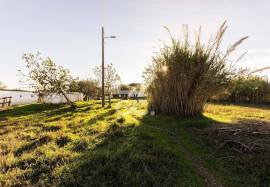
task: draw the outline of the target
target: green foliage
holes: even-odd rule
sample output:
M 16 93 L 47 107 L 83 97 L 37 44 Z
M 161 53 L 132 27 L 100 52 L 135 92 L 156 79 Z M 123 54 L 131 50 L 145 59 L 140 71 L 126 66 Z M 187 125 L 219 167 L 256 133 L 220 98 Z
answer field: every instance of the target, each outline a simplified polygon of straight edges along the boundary
M 258 103 L 262 103 L 269 102 L 270 96 L 270 85 L 267 81 L 260 77 L 256 76 L 249 76 L 247 77 L 237 77 L 230 82 L 228 89 L 228 101 L 235 102 L 243 102 Z
M 96 81 L 89 79 L 87 80 L 81 80 L 73 82 L 72 91 L 75 92 L 80 92 L 84 94 L 85 98 L 86 99 L 84 100 L 95 99 L 100 95 L 100 87 L 98 85 L 97 81 Z
M 147 89 L 149 105 L 149 110 L 153 110 L 157 113 L 170 114 L 174 114 L 184 116 L 196 116 L 202 114 L 204 106 L 209 98 L 221 90 L 227 83 L 232 72 L 226 65 L 227 59 L 230 53 L 234 51 L 237 46 L 244 41 L 247 37 L 241 39 L 228 48 L 225 54 L 220 51 L 220 47 L 223 36 L 227 28 L 225 21 L 219 29 L 214 39 L 210 40 L 208 44 L 202 44 L 200 36 L 200 30 L 196 33 L 194 45 L 189 40 L 189 33 L 187 27 L 184 27 L 184 37 L 183 41 L 175 38 L 171 36 L 171 44 L 163 47 L 157 55 L 153 57 L 152 64 L 145 72 L 145 78 L 148 85 Z
M 125 90 L 130 91 L 132 89 L 131 86 L 123 84 L 121 84 L 119 89 L 121 90 Z
M 142 88 L 142 84 L 140 83 L 130 83 L 129 86 L 132 87 L 133 90 L 140 91 Z

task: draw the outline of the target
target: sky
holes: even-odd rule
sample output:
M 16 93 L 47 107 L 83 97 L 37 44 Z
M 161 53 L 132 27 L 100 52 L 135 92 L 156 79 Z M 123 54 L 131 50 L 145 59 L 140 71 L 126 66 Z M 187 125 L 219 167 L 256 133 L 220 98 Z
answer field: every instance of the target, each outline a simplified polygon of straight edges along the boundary
M 238 67 L 258 68 L 270 66 L 270 1 L 266 0 L 255 1 L 251 0 L 218 0 L 134 0 L 130 1 L 126 0 L 0 0 L 0 81 L 10 88 L 22 88 L 18 81 L 17 71 L 25 66 L 21 57 L 23 53 L 35 53 L 39 51 L 45 56 L 49 56 L 58 64 L 70 69 L 73 76 L 83 79 L 93 76 L 92 71 L 95 66 L 101 64 L 101 26 L 105 27 L 105 36 L 116 35 L 117 39 L 105 39 L 105 63 L 113 63 L 123 83 L 138 82 L 143 81 L 142 76 L 145 67 L 151 63 L 151 58 L 163 43 L 168 40 L 168 34 L 163 26 L 167 26 L 175 37 L 180 37 L 181 29 L 183 24 L 188 24 L 191 31 L 201 26 L 203 35 L 205 39 L 215 32 L 225 19 L 228 23 L 228 27 L 223 43 L 224 47 L 231 44 L 244 36 L 249 36 L 248 40 L 239 47 L 236 56 L 248 50 L 247 55 L 238 63 Z

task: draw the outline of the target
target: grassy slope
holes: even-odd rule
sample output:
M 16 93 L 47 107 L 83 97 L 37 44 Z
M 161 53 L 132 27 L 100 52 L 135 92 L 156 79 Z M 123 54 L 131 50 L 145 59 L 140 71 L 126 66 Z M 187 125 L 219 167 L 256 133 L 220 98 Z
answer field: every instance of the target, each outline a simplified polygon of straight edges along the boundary
M 201 161 L 204 167 L 208 169 L 219 181 L 228 186 L 260 186 L 270 184 L 269 173 L 259 162 L 254 162 L 254 158 L 249 156 L 241 157 L 227 150 L 212 154 L 216 151 L 211 145 L 211 141 L 201 133 L 204 128 L 212 124 L 213 120 L 229 122 L 242 118 L 250 119 L 250 118 L 270 120 L 270 111 L 267 107 L 255 108 L 250 107 L 212 104 L 207 107 L 205 118 L 193 120 L 159 116 L 153 117 L 145 115 L 145 103 L 132 101 L 114 101 L 112 108 L 101 109 L 98 101 L 78 103 L 79 108 L 72 112 L 67 106 L 47 105 L 26 105 L 0 112 L 0 184 L 7 185 L 15 184 L 34 185 L 59 185 L 72 186 L 80 184 L 90 185 L 145 186 L 153 185 L 172 186 L 205 186 L 204 180 L 196 170 L 191 160 L 187 156 L 186 151 L 190 152 L 194 158 Z

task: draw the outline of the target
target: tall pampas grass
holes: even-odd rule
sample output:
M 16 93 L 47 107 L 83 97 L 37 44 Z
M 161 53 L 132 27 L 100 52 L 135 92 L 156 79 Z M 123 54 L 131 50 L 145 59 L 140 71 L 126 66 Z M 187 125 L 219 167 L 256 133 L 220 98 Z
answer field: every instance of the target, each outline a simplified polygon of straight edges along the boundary
M 170 45 L 164 45 L 152 60 L 152 64 L 148 67 L 144 73 L 144 75 L 147 85 L 146 91 L 148 96 L 149 110 L 153 110 L 157 113 L 181 115 L 182 116 L 197 116 L 202 114 L 205 105 L 208 99 L 222 89 L 228 82 L 233 71 L 227 66 L 228 57 L 247 37 L 242 38 L 233 44 L 223 53 L 220 48 L 224 35 L 227 29 L 226 20 L 219 28 L 213 39 L 210 39 L 208 43 L 203 44 L 201 40 L 201 27 L 195 34 L 195 40 L 192 44 L 189 39 L 189 33 L 188 26 L 185 25 L 183 29 L 183 40 L 176 39 L 171 34 L 168 28 L 165 28 L 169 33 L 171 37 Z

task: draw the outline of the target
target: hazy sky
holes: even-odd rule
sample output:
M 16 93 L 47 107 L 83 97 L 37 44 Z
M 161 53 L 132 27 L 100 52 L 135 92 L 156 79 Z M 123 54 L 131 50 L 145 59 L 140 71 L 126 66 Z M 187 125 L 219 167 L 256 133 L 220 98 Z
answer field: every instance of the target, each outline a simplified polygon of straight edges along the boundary
M 106 39 L 105 56 L 105 62 L 114 64 L 124 83 L 143 81 L 141 75 L 146 65 L 151 62 L 151 57 L 156 49 L 168 36 L 163 26 L 168 26 L 175 35 L 179 35 L 182 24 L 189 24 L 191 30 L 201 25 L 204 36 L 208 36 L 216 31 L 217 27 L 226 19 L 229 27 L 224 40 L 224 45 L 229 44 L 246 35 L 251 36 L 239 49 L 239 53 L 245 51 L 250 52 L 239 64 L 244 67 L 262 67 L 270 65 L 270 0 L 264 0 L 257 1 L 251 0 L 187 0 L 107 0 L 0 0 L 0 80 L 10 88 L 20 88 L 16 71 L 24 66 L 21 57 L 23 53 L 40 51 L 45 56 L 50 56 L 57 63 L 71 70 L 72 74 L 81 78 L 88 78 L 94 66 L 101 63 L 101 26 L 104 25 L 106 35 L 116 35 L 117 39 Z

